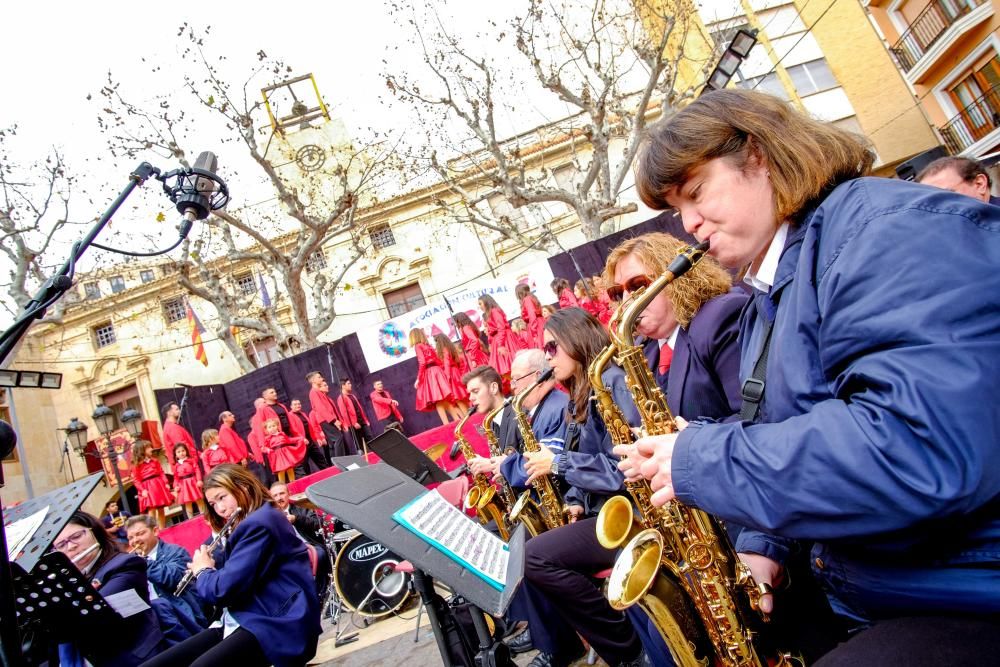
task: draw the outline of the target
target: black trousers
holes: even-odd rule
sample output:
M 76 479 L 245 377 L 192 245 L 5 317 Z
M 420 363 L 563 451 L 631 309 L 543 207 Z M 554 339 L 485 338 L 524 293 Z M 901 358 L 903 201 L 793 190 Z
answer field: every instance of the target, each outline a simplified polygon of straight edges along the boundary
M 223 628 L 207 629 L 176 645 L 143 663 L 143 667 L 175 667 L 179 665 L 189 665 L 193 667 L 201 667 L 238 665 L 242 667 L 268 667 L 271 663 L 265 655 L 259 643 L 252 633 L 241 627 L 223 640 Z
M 327 422 L 322 422 L 320 426 L 326 438 L 327 443 L 326 447 L 329 459 L 347 455 L 345 437 L 345 433 L 334 424 Z
M 526 542 L 524 578 L 535 588 L 542 592 L 574 630 L 584 638 L 605 662 L 611 665 L 633 660 L 642 653 L 642 645 L 632 625 L 623 613 L 614 610 L 607 601 L 592 575 L 613 565 L 617 553 L 601 546 L 597 540 L 595 528 L 597 517 L 591 517 L 544 533 Z
M 896 618 L 877 622 L 872 626 L 859 632 L 814 663 L 814 667 L 935 667 L 943 665 L 962 667 L 1000 665 L 1000 615 L 976 617 L 934 616 Z

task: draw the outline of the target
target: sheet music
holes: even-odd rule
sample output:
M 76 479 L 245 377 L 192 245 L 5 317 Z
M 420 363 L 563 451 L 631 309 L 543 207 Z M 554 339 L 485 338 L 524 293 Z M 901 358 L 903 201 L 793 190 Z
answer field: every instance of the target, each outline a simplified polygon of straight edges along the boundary
M 104 597 L 106 601 L 122 618 L 126 618 L 142 612 L 150 608 L 150 607 L 138 594 L 135 589 L 128 589 Z
M 482 578 L 493 587 L 502 590 L 505 584 L 509 554 L 508 545 L 495 535 L 488 531 L 447 501 L 437 491 L 428 491 L 421 495 L 395 513 L 392 518 Z
M 42 524 L 50 506 L 47 506 L 28 516 L 13 522 L 4 527 L 8 549 L 8 559 L 13 561 L 29 542 L 35 533 Z

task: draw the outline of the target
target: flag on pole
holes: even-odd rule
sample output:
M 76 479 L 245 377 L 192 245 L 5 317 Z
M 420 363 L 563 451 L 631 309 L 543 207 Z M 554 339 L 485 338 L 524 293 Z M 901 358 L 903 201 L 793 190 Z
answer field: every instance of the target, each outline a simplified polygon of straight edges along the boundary
M 266 308 L 271 307 L 272 303 L 266 285 L 263 274 L 259 273 L 259 280 L 260 290 L 262 301 L 262 305 Z
M 195 359 L 201 362 L 204 366 L 208 366 L 208 357 L 202 339 L 202 333 L 204 333 L 204 328 L 197 316 L 188 302 L 186 304 L 186 313 L 188 321 L 192 329 L 191 338 L 194 349 L 194 353 Z

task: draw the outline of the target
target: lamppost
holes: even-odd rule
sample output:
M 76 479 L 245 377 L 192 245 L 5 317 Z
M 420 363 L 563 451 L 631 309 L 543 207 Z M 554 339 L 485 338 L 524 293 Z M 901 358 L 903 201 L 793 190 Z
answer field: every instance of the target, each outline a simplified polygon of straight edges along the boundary
M 99 432 L 107 441 L 107 458 L 111 464 L 118 487 L 123 509 L 131 515 L 132 510 L 125 491 L 118 466 L 118 459 L 119 455 L 111 440 L 110 435 L 115 426 L 115 417 L 113 411 L 102 403 L 96 406 L 92 417 Z M 82 457 L 86 456 L 87 434 L 88 427 L 74 417 L 65 429 L 71 444 L 76 452 Z M 141 416 L 136 410 L 130 410 L 135 415 L 128 415 L 132 418 L 127 424 L 128 431 L 133 434 L 133 428 L 141 428 Z M 97 454 L 100 459 L 106 457 Z

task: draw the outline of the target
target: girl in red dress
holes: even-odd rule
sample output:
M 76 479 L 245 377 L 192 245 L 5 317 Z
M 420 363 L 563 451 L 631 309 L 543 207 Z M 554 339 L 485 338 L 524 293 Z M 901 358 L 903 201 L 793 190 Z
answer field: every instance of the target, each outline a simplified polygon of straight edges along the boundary
M 598 318 L 605 327 L 608 326 L 615 307 L 605 287 L 604 281 L 602 276 L 593 276 L 591 281 L 595 294 L 595 301 L 599 309 Z
M 599 306 L 595 301 L 588 293 L 589 285 L 582 279 L 577 281 L 574 287 L 574 292 L 581 308 L 595 317 L 599 319 Z
M 470 370 L 479 366 L 488 365 L 489 361 L 486 351 L 483 346 L 480 336 L 480 331 L 465 312 L 454 313 L 452 318 L 459 335 L 461 345 L 468 359 Z
M 281 483 L 287 483 L 295 480 L 295 467 L 306 455 L 306 445 L 304 439 L 300 437 L 290 437 L 282 433 L 279 419 L 269 419 L 263 423 L 265 443 L 263 449 L 268 455 L 270 462 L 271 468 Z
M 570 287 L 569 281 L 562 278 L 555 278 L 550 285 L 554 294 L 558 296 L 560 309 L 580 306 L 579 302 Z
M 489 364 L 503 377 L 505 386 L 509 382 L 511 365 L 514 355 L 520 348 L 515 335 L 511 329 L 505 313 L 498 305 L 492 296 L 483 294 L 479 299 L 479 305 L 483 312 L 486 332 L 489 339 L 490 353 Z
M 178 503 L 182 503 L 188 517 L 193 517 L 193 504 L 197 503 L 202 516 L 207 516 L 202 491 L 202 474 L 196 459 L 191 458 L 188 446 L 183 443 L 178 443 L 174 448 L 174 463 L 172 468 L 174 480 L 174 493 Z
M 208 429 L 202 432 L 202 451 L 201 458 L 207 475 L 215 466 L 227 463 L 237 463 L 231 460 L 229 453 L 220 445 L 219 432 L 215 429 Z
M 529 343 L 526 347 L 542 349 L 544 342 L 543 336 L 544 326 L 544 319 L 542 313 L 542 307 L 538 299 L 532 293 L 529 285 L 521 283 L 515 289 L 515 294 L 521 305 L 521 318 L 525 325 L 527 333 L 526 337 Z
M 133 445 L 132 453 L 133 467 L 133 483 L 139 492 L 140 512 L 153 514 L 161 528 L 166 527 L 165 513 L 164 508 L 174 503 L 167 479 L 160 462 L 155 458 L 152 444 L 147 441 L 137 440 Z
M 434 337 L 436 353 L 442 361 L 445 373 L 449 380 L 452 392 L 452 397 L 461 414 L 468 414 L 468 393 L 461 377 L 470 371 L 464 355 L 458 346 L 443 334 L 436 334 Z
M 448 424 L 450 415 L 452 419 L 460 419 L 462 415 L 455 405 L 450 381 L 443 368 L 443 363 L 434 350 L 428 343 L 425 332 L 419 328 L 414 328 L 409 333 L 409 342 L 415 353 L 418 364 L 418 374 L 414 386 L 416 390 L 416 409 L 420 411 L 429 411 L 433 407 L 437 412 L 443 424 Z

